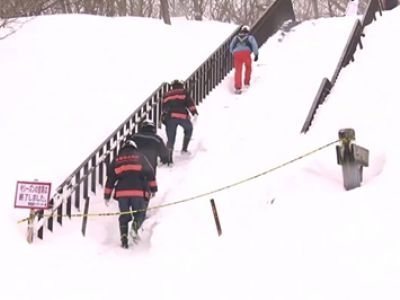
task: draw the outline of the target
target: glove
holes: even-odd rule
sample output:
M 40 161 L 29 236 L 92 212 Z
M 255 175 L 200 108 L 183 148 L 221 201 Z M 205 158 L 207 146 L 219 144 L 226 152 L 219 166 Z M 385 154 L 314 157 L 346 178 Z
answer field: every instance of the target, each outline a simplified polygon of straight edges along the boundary
M 254 60 L 256 63 L 258 60 L 258 55 L 259 54 L 255 55 Z
M 161 116 L 161 123 L 165 125 L 166 125 L 166 124 L 168 120 L 168 114 L 165 112 L 163 112 Z
M 149 191 L 145 192 L 145 200 L 150 201 L 150 199 L 153 199 L 151 198 L 155 197 L 156 192 L 152 192 Z
M 197 110 L 195 110 L 192 114 L 192 121 L 196 122 L 197 120 L 197 118 L 199 114 Z

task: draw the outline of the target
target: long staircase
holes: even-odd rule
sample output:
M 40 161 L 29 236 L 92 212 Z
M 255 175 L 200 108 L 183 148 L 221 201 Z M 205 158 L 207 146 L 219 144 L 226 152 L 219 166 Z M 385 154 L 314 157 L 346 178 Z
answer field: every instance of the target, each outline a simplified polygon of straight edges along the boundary
M 57 188 L 50 201 L 51 209 L 36 211 L 34 220 L 38 238 L 43 239 L 44 235 L 44 228 L 54 231 L 54 219 L 61 226 L 66 216 L 70 218 L 78 216 L 82 218 L 81 232 L 84 236 L 86 231 L 91 198 L 98 193 L 102 193 L 107 169 L 110 163 L 117 153 L 122 143 L 127 135 L 137 131 L 138 125 L 145 117 L 153 121 L 161 129 L 160 117 L 161 113 L 161 100 L 163 95 L 169 88 L 169 83 L 162 83 L 116 130 L 107 137 L 104 142 L 95 149 Z M 200 105 L 209 94 L 227 75 L 233 68 L 231 55 L 229 51 L 230 40 L 238 33 L 239 27 L 186 79 L 185 84 L 196 104 Z M 260 47 L 285 23 L 295 22 L 295 16 L 291 0 L 276 0 L 251 27 L 251 32 L 256 38 Z M 73 207 L 78 212 L 73 214 Z
M 38 238 L 43 239 L 45 227 L 50 231 L 54 230 L 54 219 L 61 226 L 66 216 L 70 219 L 77 216 L 81 217 L 82 222 L 81 229 L 82 235 L 86 234 L 87 225 L 91 199 L 95 198 L 96 194 L 102 195 L 106 172 L 110 163 L 117 153 L 122 143 L 127 135 L 137 131 L 138 125 L 144 118 L 152 119 L 157 127 L 161 128 L 160 118 L 161 110 L 161 100 L 163 95 L 169 88 L 169 83 L 162 83 L 118 128 L 105 139 L 57 188 L 51 199 L 52 208 L 48 210 L 38 210 L 35 215 L 35 224 Z M 232 38 L 238 33 L 239 27 L 185 80 L 186 87 L 190 92 L 197 105 L 201 104 L 211 91 L 217 87 L 233 68 L 231 55 L 229 51 L 229 45 Z M 371 23 L 377 12 L 381 13 L 380 0 L 370 0 L 362 20 L 357 20 L 349 37 L 331 81 L 324 78 L 318 91 L 302 129 L 303 134 L 309 130 L 318 107 L 329 93 L 339 75 L 341 69 L 354 60 L 354 54 L 359 44 L 362 48 L 361 40 L 364 27 Z M 276 0 L 251 27 L 251 32 L 256 38 L 260 47 L 283 26 L 290 26 L 290 24 L 297 24 L 291 0 Z M 79 212 L 73 214 L 73 209 Z

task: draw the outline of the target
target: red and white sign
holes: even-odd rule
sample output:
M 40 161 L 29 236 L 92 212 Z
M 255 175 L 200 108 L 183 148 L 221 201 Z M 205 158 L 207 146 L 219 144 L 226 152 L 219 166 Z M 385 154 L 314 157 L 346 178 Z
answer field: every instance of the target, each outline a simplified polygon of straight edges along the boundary
M 14 208 L 44 209 L 48 208 L 49 204 L 51 188 L 51 183 L 34 181 L 33 182 L 23 181 L 17 181 Z

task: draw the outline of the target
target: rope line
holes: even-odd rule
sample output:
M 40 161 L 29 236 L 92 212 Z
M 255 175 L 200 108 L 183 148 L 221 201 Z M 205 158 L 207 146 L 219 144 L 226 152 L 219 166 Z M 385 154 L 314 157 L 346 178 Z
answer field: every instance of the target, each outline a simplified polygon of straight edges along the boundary
M 277 166 L 271 168 L 265 171 L 249 177 L 240 180 L 228 185 L 206 192 L 199 194 L 180 200 L 154 206 L 143 209 L 135 210 L 124 212 L 111 212 L 89 213 L 85 214 L 81 213 L 75 213 L 70 215 L 70 217 L 92 217 L 96 216 L 100 217 L 109 216 L 117 216 L 121 215 L 138 213 L 139 212 L 153 210 L 187 202 L 207 196 L 229 189 L 270 173 L 286 166 L 304 158 L 324 149 L 340 141 L 341 140 L 336 140 L 331 142 L 312 150 L 301 155 L 295 158 L 285 162 Z M 18 224 L 29 220 L 29 217 L 17 221 Z M 51 215 L 45 214 L 44 217 L 56 217 L 60 215 Z M 69 217 L 69 215 L 61 215 L 64 217 Z

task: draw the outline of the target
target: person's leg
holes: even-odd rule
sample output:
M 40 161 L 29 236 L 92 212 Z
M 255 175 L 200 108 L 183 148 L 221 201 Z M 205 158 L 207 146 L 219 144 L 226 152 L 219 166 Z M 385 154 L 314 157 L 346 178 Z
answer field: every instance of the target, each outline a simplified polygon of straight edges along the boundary
M 132 198 L 132 210 L 136 212 L 132 214 L 134 219 L 132 224 L 132 228 L 133 232 L 132 231 L 132 236 L 134 240 L 140 238 L 140 229 L 146 217 L 146 211 L 147 207 L 146 203 L 147 201 L 142 197 L 136 197 Z
M 168 120 L 166 126 L 167 144 L 167 148 L 173 148 L 175 143 L 176 133 L 178 124 L 176 119 L 172 119 L 172 118 Z
M 252 72 L 252 67 L 251 52 L 244 52 L 243 55 L 244 63 L 245 67 L 245 71 L 244 84 L 248 86 L 250 85 L 251 74 Z
M 121 246 L 124 248 L 128 248 L 128 229 L 129 223 L 132 219 L 132 215 L 128 213 L 126 213 L 130 211 L 130 205 L 129 198 L 120 198 L 119 200 L 118 198 L 118 203 L 119 209 L 121 213 L 119 216 L 119 226 L 121 242 Z
M 188 151 L 188 147 L 193 131 L 193 126 L 190 120 L 186 119 L 180 121 L 180 125 L 182 126 L 184 131 L 184 135 L 182 147 L 182 152 L 186 152 Z
M 240 90 L 242 87 L 242 61 L 240 53 L 242 52 L 235 52 L 233 54 L 234 70 L 235 68 L 234 75 L 234 87 L 236 90 Z
M 176 119 L 172 119 L 172 118 L 168 120 L 166 125 L 167 143 L 167 147 L 169 151 L 170 159 L 171 164 L 173 161 L 173 152 L 176 136 L 178 122 Z

